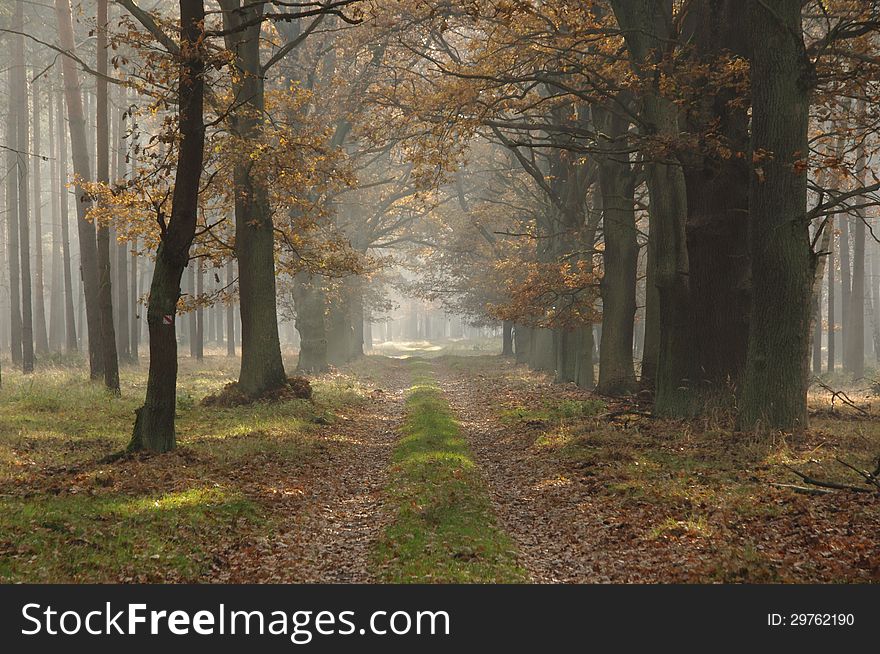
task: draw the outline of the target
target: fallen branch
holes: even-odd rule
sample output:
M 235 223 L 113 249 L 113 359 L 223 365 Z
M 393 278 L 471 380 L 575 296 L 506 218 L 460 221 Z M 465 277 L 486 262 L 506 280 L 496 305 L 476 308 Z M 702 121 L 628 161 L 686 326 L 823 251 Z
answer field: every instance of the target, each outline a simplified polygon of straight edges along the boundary
M 831 394 L 831 411 L 835 412 L 835 401 L 838 399 L 844 404 L 855 410 L 865 417 L 870 415 L 867 410 L 855 404 L 855 402 L 843 391 L 837 391 L 817 377 L 814 377 L 814 383 Z
M 880 492 L 880 480 L 878 480 L 877 476 L 880 471 L 880 460 L 878 460 L 878 469 L 873 473 L 861 470 L 839 458 L 835 457 L 838 462 L 848 468 L 855 472 L 866 480 L 870 484 L 876 487 Z
M 844 491 L 864 493 L 869 493 L 880 492 L 880 486 L 873 488 L 848 484 L 825 480 L 822 480 L 811 477 L 789 465 L 783 464 L 784 467 L 799 477 L 805 484 L 825 489 L 832 489 L 832 491 Z M 856 469 L 849 464 L 843 464 L 849 468 Z M 838 459 L 840 463 L 844 463 Z
M 786 489 L 800 494 L 815 495 L 822 495 L 833 494 L 834 491 L 825 489 L 804 487 L 792 484 L 776 483 L 771 482 L 770 485 L 777 488 Z

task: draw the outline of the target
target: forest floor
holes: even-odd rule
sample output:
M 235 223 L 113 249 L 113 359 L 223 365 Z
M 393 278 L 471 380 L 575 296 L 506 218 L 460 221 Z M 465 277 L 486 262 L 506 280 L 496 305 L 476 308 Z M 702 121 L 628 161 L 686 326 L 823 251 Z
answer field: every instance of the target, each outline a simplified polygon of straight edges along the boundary
M 197 365 L 182 358 L 178 399 L 178 449 L 169 455 L 107 458 L 126 447 L 133 417 L 145 390 L 145 366 L 123 368 L 123 397 L 113 398 L 86 381 L 84 368 L 62 361 L 27 378 L 4 367 L 0 399 L 0 581 L 7 582 L 750 582 L 880 582 L 880 495 L 850 492 L 809 495 L 773 484 L 804 485 L 788 466 L 821 479 L 857 485 L 859 478 L 836 459 L 871 470 L 880 451 L 880 407 L 869 392 L 849 395 L 862 410 L 847 406 L 820 389 L 811 399 L 813 414 L 808 433 L 767 438 L 732 431 L 723 412 L 701 421 L 659 420 L 632 406 L 563 384 L 488 352 L 493 343 L 387 344 L 375 355 L 313 380 L 314 398 L 240 407 L 205 407 L 199 401 L 235 378 L 237 361 L 216 355 Z

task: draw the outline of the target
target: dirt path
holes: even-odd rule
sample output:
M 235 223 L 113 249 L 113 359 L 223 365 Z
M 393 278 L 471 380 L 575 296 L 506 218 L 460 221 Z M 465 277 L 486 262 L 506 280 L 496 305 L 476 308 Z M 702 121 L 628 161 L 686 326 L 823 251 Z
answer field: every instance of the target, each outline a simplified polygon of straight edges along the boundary
M 230 573 L 221 581 L 260 583 L 366 583 L 375 581 L 371 573 L 370 548 L 389 521 L 382 499 L 391 453 L 399 435 L 398 431 L 403 417 L 404 391 L 408 386 L 409 374 L 402 362 L 387 361 L 367 404 L 344 414 L 322 437 L 321 455 L 304 471 L 300 465 L 291 474 L 292 482 L 274 513 L 282 507 L 281 527 L 274 535 L 236 553 L 230 558 L 245 557 L 250 561 L 244 566 L 228 560 L 224 566 Z
M 504 393 L 503 378 L 490 374 L 476 374 L 467 367 L 450 366 L 441 360 L 434 364 L 434 372 L 459 420 L 478 464 L 485 472 L 496 513 L 501 524 L 516 544 L 519 554 L 519 564 L 526 569 L 535 583 L 595 583 L 609 580 L 599 572 L 596 558 L 595 527 L 602 527 L 592 508 L 589 493 L 554 481 L 554 473 L 529 452 L 535 436 L 506 428 L 495 418 L 489 398 Z

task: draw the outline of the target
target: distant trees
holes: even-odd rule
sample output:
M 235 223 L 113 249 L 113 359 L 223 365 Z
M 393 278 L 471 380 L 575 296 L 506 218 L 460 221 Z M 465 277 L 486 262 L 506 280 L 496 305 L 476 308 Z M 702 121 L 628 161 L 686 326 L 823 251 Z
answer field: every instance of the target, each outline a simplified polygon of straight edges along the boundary
M 26 371 L 51 349 L 75 350 L 86 332 L 91 376 L 119 389 L 118 362 L 138 357 L 138 302 L 155 256 L 147 322 L 151 340 L 151 385 L 131 446 L 162 450 L 174 446 L 172 403 L 164 385 L 175 381 L 176 328 L 195 359 L 224 337 L 228 355 L 242 339 L 238 392 L 253 399 L 287 384 L 279 331 L 279 296 L 299 335 L 299 371 L 320 372 L 362 355 L 388 283 L 478 321 L 502 326 L 504 353 L 566 381 L 610 395 L 646 394 L 659 415 L 691 416 L 718 404 L 736 411 L 741 429 L 805 426 L 809 368 L 834 370 L 840 354 L 847 374 L 863 376 L 868 336 L 880 334 L 880 288 L 872 276 L 880 258 L 869 228 L 880 187 L 871 169 L 878 150 L 876 100 L 878 14 L 874 3 L 770 1 L 672 0 L 427 3 L 410 0 L 334 0 L 320 3 L 218 2 L 201 27 L 181 29 L 171 2 L 149 12 L 132 0 L 98 1 L 93 41 L 79 42 L 75 23 L 69 0 L 56 0 L 57 40 L 43 28 L 26 30 L 25 17 L 44 8 L 17 1 L 6 34 L 15 44 L 42 43 L 59 53 L 65 98 L 53 96 L 53 74 L 34 74 L 29 91 L 24 47 L 12 48 L 8 99 L 5 243 L 12 359 Z M 70 239 L 65 192 L 69 136 L 79 239 Z M 49 314 L 45 316 L 45 251 L 52 251 Z M 42 217 L 52 218 L 51 249 L 44 251 Z M 393 282 L 383 273 L 396 264 L 408 271 Z M 205 92 L 197 127 L 192 94 Z M 95 109 L 96 132 L 87 127 L 86 101 Z M 117 22 L 108 15 L 110 3 L 125 9 Z M 197 89 L 191 77 L 210 58 Z M 187 7 L 186 21 L 199 21 L 197 7 Z M 78 256 L 82 289 L 71 269 Z M 129 88 L 113 97 L 108 84 Z

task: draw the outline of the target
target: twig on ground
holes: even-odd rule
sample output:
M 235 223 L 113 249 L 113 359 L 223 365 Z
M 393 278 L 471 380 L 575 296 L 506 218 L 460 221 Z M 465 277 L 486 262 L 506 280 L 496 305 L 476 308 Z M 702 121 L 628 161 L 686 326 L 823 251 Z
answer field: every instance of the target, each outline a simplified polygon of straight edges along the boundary
M 835 401 L 839 399 L 844 404 L 855 410 L 864 416 L 868 416 L 869 412 L 862 407 L 858 406 L 844 391 L 837 391 L 817 377 L 814 377 L 814 383 L 831 394 L 831 409 L 833 413 L 835 410 Z

